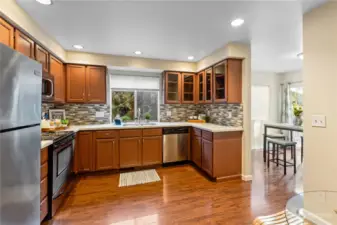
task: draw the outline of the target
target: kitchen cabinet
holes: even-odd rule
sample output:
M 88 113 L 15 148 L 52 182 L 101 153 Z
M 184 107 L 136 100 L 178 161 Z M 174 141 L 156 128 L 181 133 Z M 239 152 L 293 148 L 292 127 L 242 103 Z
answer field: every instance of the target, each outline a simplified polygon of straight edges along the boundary
M 197 74 L 197 95 L 198 101 L 196 102 L 200 103 L 204 103 L 205 101 L 205 71 L 202 71 Z
M 145 166 L 149 165 L 162 164 L 162 150 L 163 152 L 162 145 L 162 136 L 154 136 L 152 137 L 143 137 L 142 150 L 142 165 Z
M 212 103 L 213 101 L 213 71 L 212 67 L 205 70 L 205 85 L 204 83 L 205 88 L 204 95 L 205 95 L 204 100 L 205 103 Z
M 95 169 L 96 171 L 103 170 L 115 169 L 119 169 L 119 155 L 118 140 L 109 138 L 110 139 L 96 139 L 95 142 Z
M 214 100 L 215 103 L 222 103 L 226 102 L 227 98 L 226 100 L 227 94 L 226 95 L 227 88 L 227 84 L 226 61 L 222 61 L 214 66 L 213 68 L 214 76 Z
M 37 44 L 35 44 L 35 57 L 36 61 L 40 62 L 42 65 L 43 72 L 48 73 L 49 71 L 49 55 L 48 51 L 47 51 Z
M 41 149 L 40 166 L 41 166 L 40 169 L 40 222 L 45 218 L 48 212 L 48 166 L 48 147 Z
M 18 30 L 16 28 L 15 33 L 15 50 L 16 50 L 24 55 L 33 59 L 35 58 L 34 55 L 34 41 Z
M 227 86 L 228 95 L 227 98 L 227 103 L 242 103 L 242 60 L 240 59 L 227 59 L 227 65 L 228 63 L 227 72 L 228 77 Z
M 92 140 L 92 132 L 79 132 L 77 136 L 78 139 L 77 144 L 76 151 L 77 163 L 77 171 L 80 172 L 87 172 L 92 171 L 94 170 L 93 165 L 93 159 Z
M 74 65 L 69 64 L 67 67 L 66 82 L 67 80 L 67 91 L 66 98 L 67 102 L 72 103 L 82 103 L 86 102 L 86 89 L 85 91 L 86 85 L 86 81 L 85 77 L 86 73 L 86 66 L 82 65 Z
M 192 145 L 191 158 L 194 163 L 200 168 L 201 168 L 202 148 L 202 141 L 201 137 L 196 136 L 192 136 Z
M 203 138 L 202 141 L 202 149 L 201 154 L 202 152 L 201 159 L 201 168 L 207 173 L 211 176 L 213 175 L 213 143 Z
M 87 99 L 87 103 L 106 103 L 106 71 L 105 67 L 87 66 L 86 69 L 86 83 Z
M 164 86 L 165 92 L 165 102 L 166 104 L 170 104 L 181 103 L 181 73 L 179 72 L 172 72 L 168 71 L 170 72 L 165 72 L 164 76 L 164 80 L 165 88 Z
M 65 81 L 64 66 L 62 62 L 61 62 L 53 56 L 50 56 L 50 76 L 51 74 L 54 78 L 54 101 L 58 103 L 65 103 Z
M 182 86 L 181 84 L 182 90 L 182 103 L 188 103 L 192 104 L 196 102 L 195 96 L 196 92 L 195 87 L 196 87 L 195 83 L 195 74 L 191 73 L 183 73 L 181 74 L 181 78 Z
M 2 43 L 8 46 L 9 47 L 14 48 L 14 27 L 1 18 L 0 19 L 0 43 Z
M 66 100 L 70 103 L 106 103 L 106 67 L 91 66 L 79 65 L 67 64 L 67 74 L 66 78 L 67 82 L 67 96 Z
M 132 137 L 128 138 L 120 138 L 120 168 L 124 168 L 141 166 L 142 164 L 142 150 L 141 137 Z

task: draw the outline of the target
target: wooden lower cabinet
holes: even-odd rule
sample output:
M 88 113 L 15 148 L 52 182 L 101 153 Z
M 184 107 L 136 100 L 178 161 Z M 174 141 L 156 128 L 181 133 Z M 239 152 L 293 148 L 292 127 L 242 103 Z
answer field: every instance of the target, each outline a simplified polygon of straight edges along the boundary
M 40 222 L 47 216 L 48 212 L 48 149 L 47 147 L 41 150 L 41 152 L 40 171 Z
M 142 165 L 144 166 L 151 165 L 162 164 L 163 160 L 162 152 L 162 136 L 155 136 L 151 137 L 143 137 L 142 150 Z
M 77 172 L 87 172 L 92 171 L 94 170 L 93 165 L 93 159 L 92 140 L 92 132 L 79 132 L 77 136 L 78 140 L 77 142 L 76 153 L 75 157 L 77 158 L 76 162 L 77 168 Z
M 213 176 L 213 144 L 212 142 L 205 139 L 202 139 L 202 149 L 201 162 L 201 166 L 203 170 L 211 176 Z
M 142 164 L 142 144 L 141 137 L 134 137 L 132 138 L 120 138 L 120 149 L 119 147 L 120 153 L 120 168 L 124 168 L 141 166 Z
M 201 167 L 201 159 L 202 145 L 202 141 L 201 137 L 195 136 L 193 136 L 192 139 L 192 145 L 191 158 L 194 163 L 199 167 Z
M 119 155 L 118 140 L 116 139 L 96 139 L 95 142 L 95 169 L 96 171 L 100 170 L 119 169 Z

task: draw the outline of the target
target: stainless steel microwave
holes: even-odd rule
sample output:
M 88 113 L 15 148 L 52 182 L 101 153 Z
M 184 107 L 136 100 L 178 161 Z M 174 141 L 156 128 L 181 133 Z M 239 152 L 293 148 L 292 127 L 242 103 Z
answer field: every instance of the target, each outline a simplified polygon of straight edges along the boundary
M 54 77 L 51 76 L 46 74 L 43 74 L 42 81 L 42 101 L 45 102 L 53 102 L 54 100 Z

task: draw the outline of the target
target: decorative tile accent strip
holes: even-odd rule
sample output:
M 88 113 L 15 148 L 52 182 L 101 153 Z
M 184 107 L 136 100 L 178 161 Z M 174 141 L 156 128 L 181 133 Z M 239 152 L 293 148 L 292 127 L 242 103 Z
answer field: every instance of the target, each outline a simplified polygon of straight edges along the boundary
M 243 108 L 241 104 L 205 104 L 204 107 L 205 112 L 208 112 L 210 116 L 210 122 L 216 124 L 228 126 L 243 126 Z
M 187 121 L 189 116 L 196 116 L 201 113 L 204 113 L 203 105 L 187 104 L 161 104 L 160 107 L 160 122 L 185 122 Z M 169 111 L 171 112 L 171 116 L 167 116 L 167 115 L 168 110 Z

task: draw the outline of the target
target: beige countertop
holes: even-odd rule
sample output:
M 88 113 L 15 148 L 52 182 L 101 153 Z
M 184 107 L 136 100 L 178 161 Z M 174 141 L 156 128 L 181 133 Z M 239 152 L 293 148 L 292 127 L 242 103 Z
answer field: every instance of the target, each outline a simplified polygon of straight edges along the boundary
M 51 140 L 47 140 L 45 141 L 41 141 L 41 149 L 42 149 L 49 146 L 53 144 L 53 141 Z

